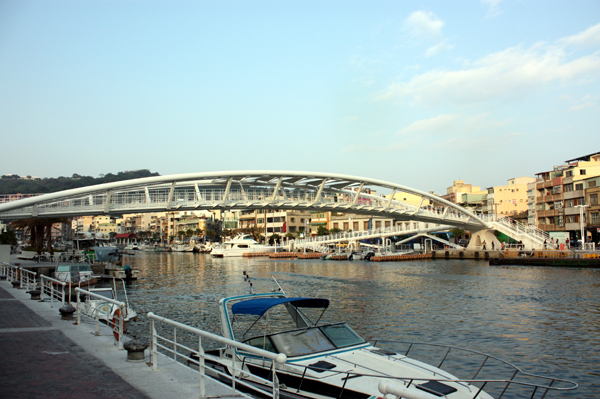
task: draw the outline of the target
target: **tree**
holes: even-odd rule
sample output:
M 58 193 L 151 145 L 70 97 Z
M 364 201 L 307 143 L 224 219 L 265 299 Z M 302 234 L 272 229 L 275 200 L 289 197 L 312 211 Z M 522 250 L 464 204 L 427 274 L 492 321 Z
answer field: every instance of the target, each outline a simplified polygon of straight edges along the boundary
M 276 232 L 269 237 L 269 244 L 272 245 L 276 242 L 281 238 Z
M 317 236 L 321 236 L 329 234 L 329 230 L 325 227 L 321 225 L 321 226 L 318 227 L 317 232 Z
M 52 255 L 54 251 L 51 238 L 52 230 L 52 225 L 56 223 L 67 223 L 70 221 L 65 218 L 48 218 L 46 219 L 24 219 L 11 222 L 11 226 L 14 228 L 18 228 L 23 229 L 23 238 L 29 231 L 30 237 L 30 242 L 39 255 L 44 251 L 44 238 L 46 241 L 47 249 Z
M 330 230 L 329 231 L 330 234 L 336 234 L 342 231 L 342 230 L 336 227 L 335 227 Z
M 288 231 L 285 235 L 286 238 L 291 239 L 296 238 L 296 235 L 293 233 L 289 232 Z
M 0 245 L 16 245 L 17 241 L 14 230 L 10 229 L 7 229 L 7 230 L 1 233 L 0 234 Z

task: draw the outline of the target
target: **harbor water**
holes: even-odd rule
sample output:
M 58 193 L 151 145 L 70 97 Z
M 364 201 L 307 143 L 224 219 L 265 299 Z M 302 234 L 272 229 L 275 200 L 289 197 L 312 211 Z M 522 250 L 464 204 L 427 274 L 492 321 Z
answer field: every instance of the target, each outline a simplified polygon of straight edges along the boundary
M 377 263 L 360 261 L 272 260 L 265 258 L 215 258 L 201 254 L 140 252 L 127 260 L 132 267 L 140 271 L 140 279 L 130 284 L 128 290 L 130 302 L 139 314 L 153 313 L 205 330 L 220 333 L 217 305 L 219 298 L 249 293 L 249 283 L 244 280 L 244 271 L 249 275 L 256 292 L 270 292 L 277 287 L 272 279 L 273 275 L 289 296 L 309 296 L 329 298 L 335 311 L 366 339 L 408 340 L 462 347 L 488 353 L 511 362 L 527 372 L 572 380 L 581 386 L 575 391 L 550 394 L 546 397 L 567 398 L 600 398 L 600 270 L 539 267 L 507 267 L 489 266 L 485 261 L 465 260 L 448 260 Z M 130 335 L 142 339 L 149 338 L 149 322 L 142 315 L 139 321 L 130 327 Z

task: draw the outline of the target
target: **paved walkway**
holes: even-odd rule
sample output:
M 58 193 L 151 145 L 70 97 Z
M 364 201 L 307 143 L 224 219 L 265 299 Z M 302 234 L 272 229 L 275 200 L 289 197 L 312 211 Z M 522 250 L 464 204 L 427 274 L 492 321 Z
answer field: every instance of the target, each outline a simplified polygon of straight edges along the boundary
M 71 320 L 62 320 L 58 311 L 60 303 L 51 308 L 50 303 L 32 300 L 25 290 L 13 288 L 9 282 L 1 281 L 0 287 L 0 395 L 3 399 L 20 398 L 72 398 L 83 399 L 154 398 L 159 399 L 199 397 L 198 373 L 164 358 L 159 358 L 159 371 L 154 371 L 145 363 L 126 363 L 126 351 L 117 350 L 111 330 L 103 326 L 100 336 L 92 335 L 95 325 L 90 321 L 77 325 Z M 207 386 L 207 397 L 239 397 L 223 386 L 209 379 Z

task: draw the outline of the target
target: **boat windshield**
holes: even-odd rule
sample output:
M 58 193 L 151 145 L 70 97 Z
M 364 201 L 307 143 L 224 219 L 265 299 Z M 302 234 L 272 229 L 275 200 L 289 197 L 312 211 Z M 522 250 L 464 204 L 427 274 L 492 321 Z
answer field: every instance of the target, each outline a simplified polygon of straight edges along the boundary
M 301 356 L 362 344 L 366 342 L 345 323 L 329 325 L 285 332 L 269 335 L 272 345 L 263 343 L 263 348 L 268 350 L 280 352 L 285 354 L 289 357 Z M 252 345 L 254 342 L 247 342 Z
M 107 289 L 95 290 L 95 289 L 90 292 L 93 292 L 95 294 L 103 296 L 110 299 L 114 299 L 114 297 L 112 289 Z M 98 298 L 93 298 L 96 299 Z

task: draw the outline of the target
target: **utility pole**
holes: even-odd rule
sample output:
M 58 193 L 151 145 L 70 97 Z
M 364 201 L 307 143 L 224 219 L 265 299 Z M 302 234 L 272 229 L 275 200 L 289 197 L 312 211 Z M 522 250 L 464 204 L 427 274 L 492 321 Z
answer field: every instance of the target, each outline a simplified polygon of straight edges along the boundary
M 582 250 L 585 246 L 584 225 L 584 219 L 583 215 L 584 209 L 585 208 L 589 206 L 589 204 L 585 204 L 587 205 L 576 205 L 575 207 L 581 208 L 580 209 L 580 222 L 581 234 L 582 246 Z

